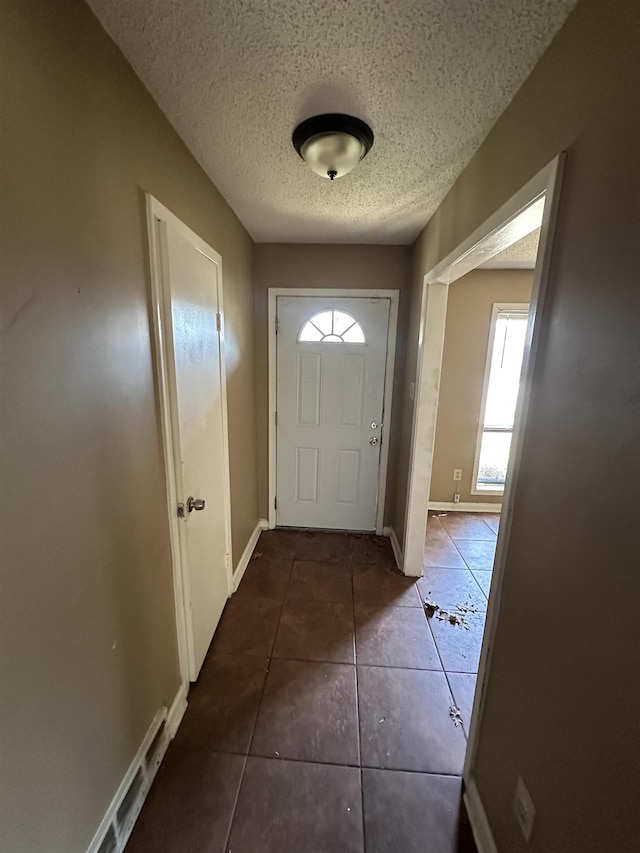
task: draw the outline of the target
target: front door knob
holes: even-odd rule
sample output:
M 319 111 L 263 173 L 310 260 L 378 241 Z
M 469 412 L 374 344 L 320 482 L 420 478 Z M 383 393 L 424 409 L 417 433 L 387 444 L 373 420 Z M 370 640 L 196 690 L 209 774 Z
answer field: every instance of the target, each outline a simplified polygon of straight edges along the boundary
M 379 441 L 378 437 L 374 436 L 371 436 L 369 440 L 370 445 L 375 446 L 379 443 Z
M 201 498 L 195 499 L 190 495 L 187 500 L 187 508 L 188 512 L 192 512 L 193 510 L 200 511 L 205 508 L 205 500 Z

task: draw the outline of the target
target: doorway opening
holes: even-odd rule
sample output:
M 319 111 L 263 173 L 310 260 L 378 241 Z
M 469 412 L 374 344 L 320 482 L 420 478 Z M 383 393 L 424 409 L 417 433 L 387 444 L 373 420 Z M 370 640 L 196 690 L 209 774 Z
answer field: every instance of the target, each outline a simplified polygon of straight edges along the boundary
M 413 428 L 403 551 L 403 569 L 406 575 L 420 576 L 425 562 L 425 550 L 440 548 L 448 552 L 456 567 L 468 569 L 488 596 L 485 627 L 477 632 L 474 652 L 478 660 L 476 686 L 459 684 L 458 694 L 471 713 L 464 773 L 466 803 L 474 827 L 481 825 L 483 816 L 474 781 L 474 766 L 479 728 L 482 715 L 485 681 L 489 670 L 512 518 L 514 486 L 517 482 L 524 428 L 526 424 L 531 392 L 531 382 L 539 341 L 539 321 L 544 305 L 563 156 L 558 156 L 468 238 L 426 275 L 424 280 Z M 521 375 L 511 433 L 507 475 L 504 483 L 499 524 L 487 517 L 452 515 L 449 510 L 456 508 L 455 494 L 450 507 L 440 509 L 432 506 L 428 520 L 449 289 L 450 285 L 538 228 L 540 235 L 524 342 Z M 464 608 L 456 608 L 463 621 L 478 620 L 479 613 L 464 613 Z M 479 484 L 479 448 L 473 473 L 476 492 Z M 484 412 L 478 434 L 481 443 L 484 431 Z M 481 503 L 468 509 L 488 510 Z M 438 517 L 434 510 L 448 513 Z M 431 620 L 434 627 L 444 624 Z
M 427 529 L 424 543 L 423 576 L 417 584 L 429 605 L 425 609 L 464 734 L 469 731 L 500 518 L 501 503 L 508 472 L 509 449 L 511 444 L 539 237 L 539 228 L 449 286 Z

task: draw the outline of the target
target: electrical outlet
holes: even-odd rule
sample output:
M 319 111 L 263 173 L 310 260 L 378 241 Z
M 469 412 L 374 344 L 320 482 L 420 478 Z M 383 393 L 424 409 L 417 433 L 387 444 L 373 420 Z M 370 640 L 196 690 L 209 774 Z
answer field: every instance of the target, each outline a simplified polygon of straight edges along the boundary
M 525 840 L 529 843 L 532 833 L 536 814 L 536 810 L 530 795 L 522 778 L 519 776 L 517 780 L 512 803 L 512 808 Z
M 462 477 L 462 469 L 457 469 L 456 467 L 453 472 L 453 480 L 456 481 L 461 481 Z
M 453 499 L 456 504 L 460 502 L 460 494 L 459 492 L 455 492 L 454 495 Z

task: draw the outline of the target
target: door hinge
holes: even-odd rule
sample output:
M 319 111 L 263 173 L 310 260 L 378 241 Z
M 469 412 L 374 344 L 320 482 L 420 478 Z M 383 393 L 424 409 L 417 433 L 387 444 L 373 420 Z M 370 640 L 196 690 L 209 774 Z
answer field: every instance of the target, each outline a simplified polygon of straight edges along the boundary
M 225 561 L 226 569 L 229 570 L 231 569 L 231 565 L 230 556 L 231 555 L 227 554 L 225 556 Z
M 277 497 L 274 497 L 274 509 L 277 509 Z
M 276 315 L 275 322 L 275 333 L 277 336 L 279 329 L 279 321 L 277 316 Z
M 274 415 L 274 420 L 275 426 L 278 426 L 278 414 L 276 411 Z
M 216 328 L 217 332 L 221 332 L 222 330 L 222 320 L 221 315 L 218 311 L 216 314 Z

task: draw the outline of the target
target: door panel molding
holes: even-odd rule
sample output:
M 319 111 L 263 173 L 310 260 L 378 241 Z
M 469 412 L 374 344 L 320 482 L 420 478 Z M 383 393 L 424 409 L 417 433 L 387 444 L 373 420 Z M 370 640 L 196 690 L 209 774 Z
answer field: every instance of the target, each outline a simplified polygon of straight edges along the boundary
M 385 417 L 385 440 L 381 443 L 378 482 L 378 500 L 376 516 L 376 533 L 382 536 L 384 528 L 384 511 L 386 492 L 389 449 L 389 437 L 391 433 L 391 409 L 395 363 L 398 311 L 400 291 L 383 289 L 295 288 L 275 288 L 268 288 L 268 345 L 269 467 L 269 528 L 276 527 L 276 429 L 277 373 L 276 368 L 277 346 L 276 321 L 278 297 L 284 297 L 373 298 L 387 299 L 390 301 L 383 401 Z
M 170 283 L 165 273 L 166 265 L 163 261 L 163 253 L 167 247 L 162 233 L 169 226 L 218 266 L 217 287 L 217 302 L 220 319 L 220 388 L 222 419 L 222 452 L 224 476 L 220 491 L 223 504 L 225 539 L 227 595 L 233 592 L 231 520 L 231 501 L 226 373 L 224 335 L 224 317 L 222 259 L 218 253 L 153 196 L 146 193 L 146 208 L 150 264 L 150 293 L 153 349 L 158 388 L 158 400 L 165 472 L 172 566 L 179 665 L 182 684 L 188 684 L 192 674 L 192 653 L 186 609 L 189 605 L 189 584 L 183 552 L 185 539 L 180 534 L 177 506 L 179 499 L 179 476 L 175 468 L 178 459 L 177 400 L 175 384 L 172 380 L 171 362 L 172 354 Z

